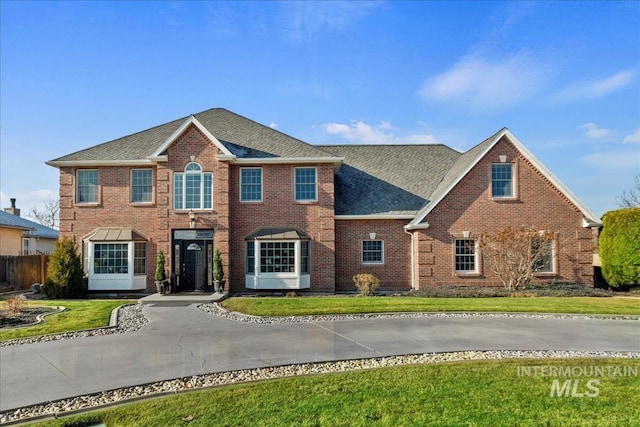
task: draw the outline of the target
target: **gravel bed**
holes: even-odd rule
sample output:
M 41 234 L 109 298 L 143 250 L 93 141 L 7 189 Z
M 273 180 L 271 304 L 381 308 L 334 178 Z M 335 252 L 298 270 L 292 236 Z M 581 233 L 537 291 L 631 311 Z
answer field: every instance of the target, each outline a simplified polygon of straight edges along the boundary
M 376 318 L 412 318 L 435 317 L 461 317 L 465 318 L 480 317 L 515 318 L 546 318 L 579 319 L 618 320 L 640 320 L 640 315 L 610 315 L 566 314 L 510 313 L 458 312 L 426 312 L 404 313 L 382 313 L 341 315 L 323 315 L 291 316 L 273 317 L 248 315 L 236 312 L 230 312 L 217 303 L 198 305 L 198 308 L 207 313 L 215 316 L 224 317 L 230 320 L 245 322 L 262 324 L 275 323 L 290 323 L 369 319 Z
M 133 401 L 146 397 L 168 395 L 201 388 L 306 375 L 352 371 L 412 364 L 429 364 L 468 360 L 530 359 L 534 358 L 574 358 L 578 357 L 601 358 L 627 358 L 640 359 L 640 352 L 610 352 L 606 351 L 590 352 L 562 351 L 463 351 L 444 353 L 430 353 L 339 361 L 280 366 L 232 371 L 185 377 L 167 381 L 162 381 L 59 400 L 5 412 L 0 414 L 0 423 L 10 423 L 22 421 L 29 418 L 40 418 L 54 416 L 69 415 L 83 410 Z
M 149 322 L 142 313 L 142 303 L 123 306 L 118 309 L 117 325 L 102 328 L 56 334 L 52 334 L 4 341 L 0 342 L 0 347 L 58 340 L 65 339 L 72 339 L 103 335 L 107 335 L 137 331 Z

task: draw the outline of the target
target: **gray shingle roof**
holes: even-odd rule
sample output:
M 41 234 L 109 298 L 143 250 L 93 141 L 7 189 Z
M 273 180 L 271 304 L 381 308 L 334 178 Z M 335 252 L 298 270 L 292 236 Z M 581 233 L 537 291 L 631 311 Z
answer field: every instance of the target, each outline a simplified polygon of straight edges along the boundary
M 221 108 L 214 108 L 194 115 L 203 126 L 235 155 L 239 158 L 300 157 L 330 157 L 327 153 L 302 141 L 229 111 Z M 55 159 L 50 162 L 73 161 L 115 161 L 142 160 L 154 154 L 162 145 L 189 117 L 185 117 L 130 135 L 107 142 L 73 153 Z
M 344 162 L 337 171 L 335 185 L 336 190 L 335 205 L 336 215 L 407 215 L 414 214 L 424 205 L 435 188 L 461 154 L 447 146 L 435 145 L 338 145 L 322 146 L 321 148 L 335 156 L 345 157 Z
M 13 228 L 19 228 L 25 230 L 24 234 L 34 237 L 38 237 L 52 239 L 58 239 L 59 235 L 58 231 L 40 224 L 4 211 L 0 211 L 0 226 L 5 226 Z

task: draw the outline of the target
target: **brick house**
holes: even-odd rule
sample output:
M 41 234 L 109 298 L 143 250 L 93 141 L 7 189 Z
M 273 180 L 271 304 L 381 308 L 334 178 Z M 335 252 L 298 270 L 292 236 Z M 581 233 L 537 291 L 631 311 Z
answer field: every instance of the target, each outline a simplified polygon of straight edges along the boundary
M 311 145 L 223 109 L 211 109 L 46 162 L 60 170 L 60 234 L 74 239 L 81 247 L 90 290 L 152 290 L 156 251 L 164 250 L 171 279 L 175 291 L 203 291 L 211 284 L 213 249 L 220 249 L 231 292 L 296 289 L 324 292 L 353 290 L 352 275 L 366 271 L 380 278 L 383 289 L 400 290 L 447 284 L 495 285 L 499 282 L 484 266 L 475 245 L 477 234 L 511 225 L 525 225 L 556 233 L 553 249 L 536 279 L 578 282 L 592 286 L 593 233 L 602 225 L 596 215 L 567 189 L 506 127 L 463 154 L 442 145 Z

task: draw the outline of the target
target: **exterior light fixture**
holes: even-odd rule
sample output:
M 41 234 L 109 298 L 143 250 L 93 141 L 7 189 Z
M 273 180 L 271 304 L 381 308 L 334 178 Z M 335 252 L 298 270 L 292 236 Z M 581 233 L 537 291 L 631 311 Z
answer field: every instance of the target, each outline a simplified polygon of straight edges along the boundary
M 195 221 L 196 217 L 195 213 L 191 210 L 190 209 L 188 214 L 189 216 L 189 226 L 191 229 L 195 228 Z

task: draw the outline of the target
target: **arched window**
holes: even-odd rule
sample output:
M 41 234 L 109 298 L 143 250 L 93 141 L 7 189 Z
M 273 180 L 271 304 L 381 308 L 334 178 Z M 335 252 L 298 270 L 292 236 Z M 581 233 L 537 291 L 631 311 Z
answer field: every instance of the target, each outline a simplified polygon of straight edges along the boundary
M 174 209 L 179 210 L 187 210 L 194 209 L 199 210 L 212 209 L 213 187 L 213 177 L 211 172 L 203 172 L 200 164 L 193 162 L 186 165 L 183 173 L 174 173 Z

